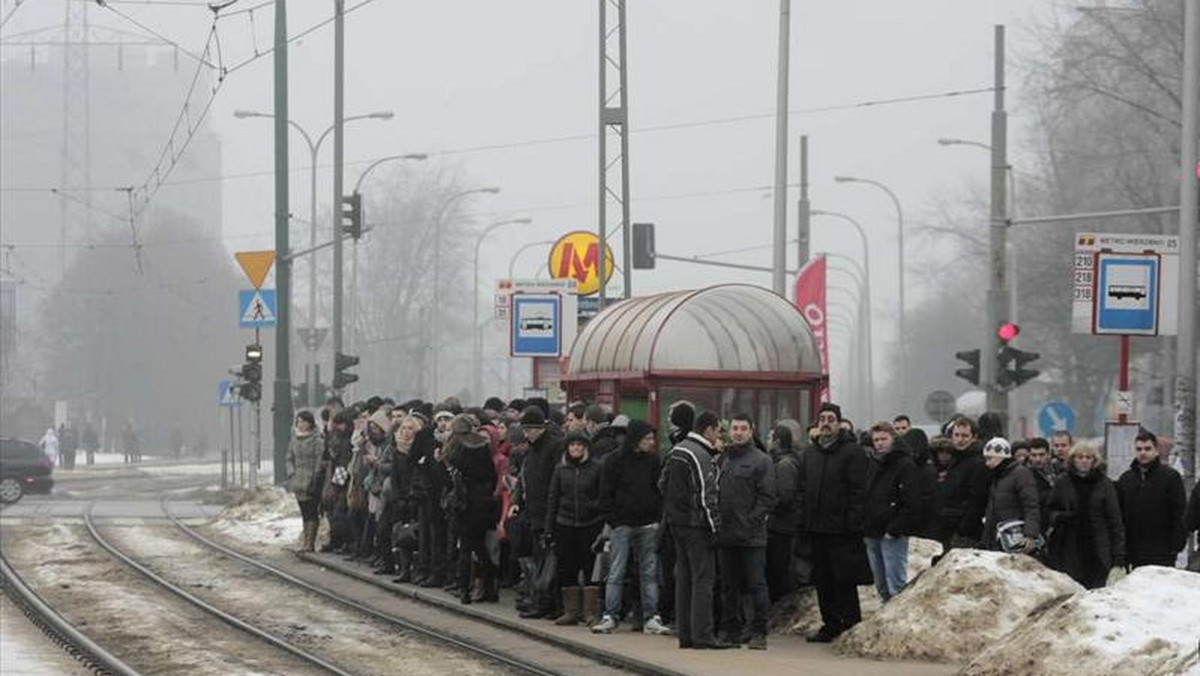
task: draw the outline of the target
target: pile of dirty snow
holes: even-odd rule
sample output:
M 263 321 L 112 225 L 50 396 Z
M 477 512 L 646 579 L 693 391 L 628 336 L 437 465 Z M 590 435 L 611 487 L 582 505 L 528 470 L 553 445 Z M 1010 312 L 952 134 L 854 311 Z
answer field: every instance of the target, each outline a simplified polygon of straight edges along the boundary
M 263 487 L 252 493 L 248 492 L 222 510 L 212 524 L 212 528 L 225 535 L 244 543 L 254 545 L 283 545 L 290 546 L 299 542 L 302 529 L 302 522 L 297 502 L 293 494 L 279 487 Z
M 769 627 L 771 633 L 776 634 L 808 636 L 817 632 L 822 625 L 815 588 L 806 586 L 786 596 L 778 602 L 772 605 Z M 930 567 L 932 558 L 942 552 L 941 544 L 933 540 L 910 537 L 907 567 L 907 579 L 910 583 Z M 865 585 L 858 588 L 861 609 L 864 617 L 868 617 L 881 607 L 881 602 L 874 585 Z
M 1026 622 L 982 653 L 967 666 L 963 673 L 972 675 L 1021 673 L 1041 676 L 1091 674 L 1142 676 L 1200 672 L 1200 659 L 1197 654 L 1200 637 L 1200 575 L 1172 568 L 1149 566 L 1136 569 L 1113 586 L 1081 593 Z
M 1082 590 L 1081 586 L 1062 573 L 1051 570 L 1029 556 L 971 549 L 955 549 L 874 614 L 842 636 L 834 647 L 841 653 L 884 659 L 917 659 L 964 663 L 992 645 L 1035 610 Z

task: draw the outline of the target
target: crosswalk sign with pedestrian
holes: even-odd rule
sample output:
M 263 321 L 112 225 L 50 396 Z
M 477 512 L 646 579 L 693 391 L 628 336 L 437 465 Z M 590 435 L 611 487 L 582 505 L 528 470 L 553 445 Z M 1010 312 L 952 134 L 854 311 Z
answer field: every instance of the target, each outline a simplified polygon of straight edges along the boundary
M 277 310 L 276 291 L 272 289 L 252 289 L 239 291 L 239 325 L 243 328 L 262 328 L 274 326 L 276 322 Z
M 219 382 L 218 394 L 219 394 L 218 400 L 219 406 L 223 407 L 236 408 L 240 406 L 240 400 L 234 389 L 234 385 L 233 381 L 227 380 L 223 380 Z

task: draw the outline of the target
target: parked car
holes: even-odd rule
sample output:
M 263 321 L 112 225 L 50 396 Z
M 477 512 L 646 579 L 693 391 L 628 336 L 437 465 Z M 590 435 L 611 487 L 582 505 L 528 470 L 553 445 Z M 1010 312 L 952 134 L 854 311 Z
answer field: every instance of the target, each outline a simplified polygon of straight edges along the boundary
M 0 437 L 0 504 L 15 504 L 24 494 L 49 494 L 53 486 L 52 472 L 53 463 L 36 444 L 11 437 Z

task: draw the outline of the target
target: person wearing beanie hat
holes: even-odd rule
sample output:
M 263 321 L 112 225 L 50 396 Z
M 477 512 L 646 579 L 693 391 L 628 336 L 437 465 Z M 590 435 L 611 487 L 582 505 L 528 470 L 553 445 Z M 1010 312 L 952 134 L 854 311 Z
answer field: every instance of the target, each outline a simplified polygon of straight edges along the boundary
M 820 629 L 808 638 L 809 642 L 828 643 L 862 620 L 857 585 L 873 583 L 863 538 L 867 455 L 853 433 L 841 428 L 841 408 L 833 403 L 824 403 L 817 413 L 817 440 L 801 457 L 796 499 L 800 514 L 799 532 L 809 535 L 812 550 L 813 578 L 817 590 L 822 622 Z
M 994 437 L 983 446 L 983 458 L 990 475 L 990 489 L 984 517 L 983 537 L 979 545 L 982 549 L 1005 550 L 997 535 L 1003 525 L 1015 521 L 1023 522 L 1022 532 L 1025 537 L 1021 552 L 1033 553 L 1036 541 L 1041 533 L 1040 502 L 1035 478 L 1030 470 L 1013 459 L 1010 442 L 1001 437 Z
M 565 441 L 566 452 L 552 474 L 547 503 L 543 537 L 550 538 L 556 555 L 558 580 L 561 590 L 562 614 L 557 617 L 555 624 L 561 626 L 573 626 L 581 620 L 588 624 L 594 623 L 598 594 L 598 590 L 589 583 L 595 556 L 591 546 L 599 535 L 603 525 L 600 503 L 601 465 L 590 458 L 591 441 L 583 431 L 575 431 L 568 434 Z
M 669 633 L 659 613 L 659 557 L 658 546 L 662 499 L 657 483 L 661 468 L 655 429 L 648 422 L 631 419 L 622 449 L 605 460 L 602 474 L 601 505 L 605 520 L 610 528 L 610 562 L 606 581 L 604 611 L 599 623 L 592 627 L 593 633 L 609 633 L 616 629 L 622 604 L 622 595 L 627 568 L 635 557 L 638 563 L 637 575 L 644 622 L 643 633 L 660 635 Z
M 543 617 L 551 614 L 557 597 L 557 590 L 536 589 L 535 584 L 538 570 L 548 553 L 548 539 L 544 538 L 549 491 L 554 470 L 562 457 L 565 445 L 562 435 L 557 429 L 547 426 L 544 412 L 540 407 L 529 405 L 522 412 L 520 424 L 528 444 L 522 466 L 521 481 L 514 497 L 514 503 L 507 518 L 523 515 L 525 525 L 529 528 L 534 546 L 530 556 L 520 557 L 527 583 L 527 596 L 533 603 L 519 614 L 525 619 Z
M 696 412 L 695 407 L 689 402 L 685 400 L 679 400 L 672 405 L 669 412 L 670 431 L 669 438 L 672 444 L 676 444 L 682 441 L 691 432 L 695 422 Z

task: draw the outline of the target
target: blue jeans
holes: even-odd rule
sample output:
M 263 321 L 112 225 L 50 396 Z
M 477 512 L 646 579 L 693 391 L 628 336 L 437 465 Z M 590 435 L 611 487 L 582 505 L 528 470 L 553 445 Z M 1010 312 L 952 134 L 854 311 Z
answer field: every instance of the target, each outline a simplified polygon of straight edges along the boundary
M 658 523 L 641 526 L 619 526 L 613 529 L 610 536 L 610 563 L 606 581 L 604 614 L 615 619 L 620 614 L 624 580 L 631 552 L 637 557 L 641 597 L 642 617 L 648 619 L 658 614 Z
M 901 591 L 906 584 L 906 575 L 909 537 L 893 537 L 876 538 L 864 537 L 868 559 L 873 576 L 876 588 L 882 600 L 886 602 Z

